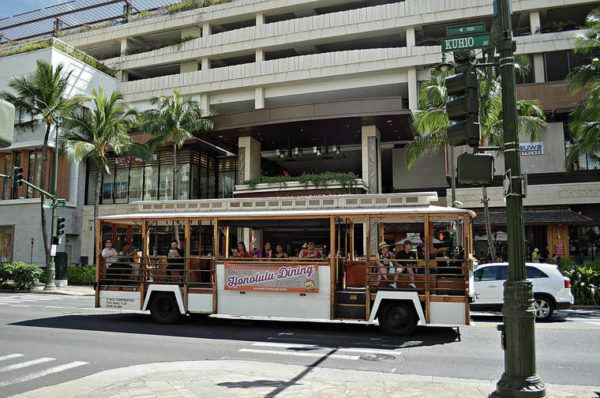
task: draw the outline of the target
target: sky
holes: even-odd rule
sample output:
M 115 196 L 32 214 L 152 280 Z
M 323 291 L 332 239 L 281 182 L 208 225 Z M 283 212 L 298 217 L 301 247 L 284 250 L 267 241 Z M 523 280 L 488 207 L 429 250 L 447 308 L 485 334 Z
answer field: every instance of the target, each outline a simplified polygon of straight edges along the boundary
M 67 1 L 68 0 L 0 0 L 0 19 L 6 17 L 11 16 L 25 12 L 36 10 L 44 7 L 60 3 Z

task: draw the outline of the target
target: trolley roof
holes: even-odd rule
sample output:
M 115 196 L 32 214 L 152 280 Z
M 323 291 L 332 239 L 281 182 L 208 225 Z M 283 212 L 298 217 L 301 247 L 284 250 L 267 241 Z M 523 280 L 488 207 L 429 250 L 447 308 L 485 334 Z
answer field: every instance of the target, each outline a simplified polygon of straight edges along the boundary
M 311 210 L 304 209 L 300 210 L 260 210 L 214 211 L 176 212 L 144 213 L 101 216 L 99 219 L 106 221 L 128 221 L 144 219 L 167 219 L 200 218 L 241 219 L 302 217 L 311 218 L 325 218 L 331 216 L 360 216 L 364 215 L 379 216 L 408 215 L 417 215 L 421 216 L 427 214 L 435 216 L 454 218 L 466 215 L 475 218 L 475 214 L 472 210 L 428 205 L 430 206 L 401 207 L 397 208 L 347 208 Z

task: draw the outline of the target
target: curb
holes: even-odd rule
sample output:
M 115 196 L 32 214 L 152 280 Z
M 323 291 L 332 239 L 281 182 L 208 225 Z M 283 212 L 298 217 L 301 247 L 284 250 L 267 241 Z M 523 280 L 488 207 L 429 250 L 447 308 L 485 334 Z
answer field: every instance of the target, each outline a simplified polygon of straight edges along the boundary
M 600 305 L 574 305 L 569 309 L 578 310 L 600 310 Z
M 37 291 L 33 290 L 35 291 L 31 291 L 28 293 L 37 294 L 62 295 L 71 296 L 87 297 L 94 296 L 94 293 L 82 293 L 84 294 L 68 292 L 60 291 L 53 290 L 55 291 L 44 291 L 46 290 Z

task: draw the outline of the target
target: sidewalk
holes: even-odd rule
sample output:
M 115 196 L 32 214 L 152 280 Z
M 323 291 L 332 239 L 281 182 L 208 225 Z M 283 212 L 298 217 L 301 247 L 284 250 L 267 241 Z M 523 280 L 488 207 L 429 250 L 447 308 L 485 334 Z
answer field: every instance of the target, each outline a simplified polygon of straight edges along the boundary
M 43 285 L 34 287 L 31 291 L 31 293 L 42 294 L 56 294 L 60 295 L 83 296 L 94 296 L 94 286 L 68 286 L 57 288 L 51 291 L 45 290 Z
M 495 381 L 458 379 L 334 369 L 245 361 L 189 361 L 138 365 L 105 371 L 79 379 L 17 395 L 23 398 L 70 397 L 108 397 L 131 398 L 154 397 L 190 398 L 195 397 L 234 397 L 238 398 L 253 397 L 317 397 L 321 398 L 342 397 L 387 397 L 484 398 L 495 389 Z M 547 385 L 548 397 L 569 398 L 597 397 L 596 392 L 600 392 L 600 387 Z

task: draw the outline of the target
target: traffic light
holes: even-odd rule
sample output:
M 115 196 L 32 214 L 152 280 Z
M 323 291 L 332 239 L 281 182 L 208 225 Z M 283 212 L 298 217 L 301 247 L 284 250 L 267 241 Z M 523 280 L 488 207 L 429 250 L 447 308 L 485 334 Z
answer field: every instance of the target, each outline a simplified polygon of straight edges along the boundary
M 63 217 L 57 217 L 56 220 L 56 236 L 60 236 L 64 234 L 65 232 L 65 218 Z
M 13 174 L 12 193 L 13 199 L 18 199 L 18 187 L 22 186 L 23 184 L 23 168 L 19 166 L 15 166 L 13 169 Z
M 474 147 L 478 147 L 480 143 L 479 122 L 479 84 L 475 68 L 468 59 L 461 59 L 462 63 L 458 64 L 456 68 L 458 73 L 445 79 L 446 88 L 449 99 L 446 105 L 446 110 L 451 123 L 447 130 L 448 141 L 450 145 L 468 145 Z

